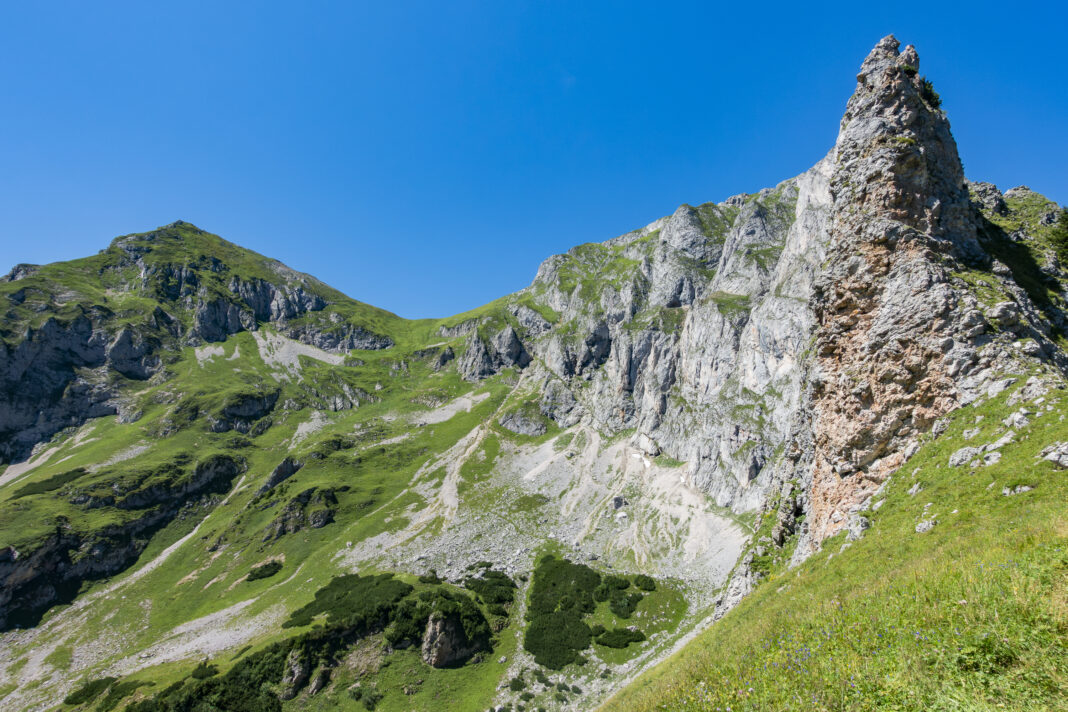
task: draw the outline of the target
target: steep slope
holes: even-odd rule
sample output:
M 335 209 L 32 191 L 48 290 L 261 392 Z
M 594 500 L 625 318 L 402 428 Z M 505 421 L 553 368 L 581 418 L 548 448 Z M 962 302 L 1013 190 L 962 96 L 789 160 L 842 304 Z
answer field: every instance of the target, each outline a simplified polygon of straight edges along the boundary
M 847 529 L 855 551 L 906 544 L 898 533 L 884 534 L 873 497 L 891 498 L 901 464 L 942 447 L 947 415 L 967 404 L 1016 421 L 982 437 L 992 446 L 956 457 L 978 470 L 1006 453 L 1009 426 L 1029 456 L 1059 437 L 1058 425 L 1022 430 L 1035 413 L 1000 413 L 1006 398 L 1055 422 L 1062 383 L 1063 274 L 1056 257 L 1068 244 L 1056 205 L 1029 191 L 966 183 L 945 116 L 913 50 L 887 37 L 865 61 L 833 151 L 809 171 L 769 189 L 677 211 L 636 231 L 546 259 L 530 287 L 463 315 L 411 322 L 350 299 L 315 280 L 184 223 L 119 238 L 96 257 L 40 267 L 19 265 L 0 285 L 7 309 L 0 328 L 0 453 L 10 464 L 0 474 L 0 697 L 5 709 L 202 710 L 380 709 L 589 708 L 670 653 L 756 588 L 753 600 L 780 607 L 766 582 L 805 560 L 799 578 L 830 559 L 827 541 Z M 743 631 L 760 606 L 749 602 L 711 630 Z M 1044 484 L 1033 498 L 1060 493 L 1044 463 L 1027 476 Z M 654 692 L 680 690 L 665 672 Z M 888 498 L 887 512 L 912 510 Z
M 1063 710 L 1068 696 L 1068 519 L 1065 508 L 1068 487 L 1063 458 L 1047 450 L 1068 440 L 1063 389 L 1051 388 L 1058 380 L 1023 372 L 1012 386 L 994 397 L 955 410 L 939 436 L 927 435 L 907 466 L 888 481 L 865 516 L 871 528 L 857 541 L 844 531 L 824 541 L 823 549 L 795 568 L 773 566 L 757 589 L 691 644 L 602 707 L 605 711 L 804 710 Z M 956 457 L 961 451 L 1007 442 L 984 454 Z M 1030 412 L 1022 428 L 1016 414 Z
M 766 502 L 751 548 L 732 577 L 728 604 L 759 585 L 757 593 L 695 643 L 608 705 L 608 709 L 874 709 L 987 708 L 1050 709 L 1068 699 L 1062 662 L 1068 630 L 1062 603 L 1065 588 L 1062 438 L 1063 403 L 1047 391 L 1064 388 L 1064 275 L 1057 260 L 1067 213 L 1023 187 L 1003 195 L 989 184 L 967 184 L 938 96 L 919 72 L 919 56 L 885 37 L 864 61 L 832 155 L 830 245 L 811 300 L 818 321 L 792 463 L 780 468 L 783 491 Z M 1005 595 L 1024 597 L 1006 610 L 1000 603 Z M 1015 570 L 1008 576 L 983 575 L 1008 565 Z M 841 534 L 842 544 L 823 551 L 829 538 Z M 821 549 L 824 555 L 789 569 Z M 1028 499 L 1003 499 L 1038 490 Z M 908 461 L 908 477 L 895 476 Z

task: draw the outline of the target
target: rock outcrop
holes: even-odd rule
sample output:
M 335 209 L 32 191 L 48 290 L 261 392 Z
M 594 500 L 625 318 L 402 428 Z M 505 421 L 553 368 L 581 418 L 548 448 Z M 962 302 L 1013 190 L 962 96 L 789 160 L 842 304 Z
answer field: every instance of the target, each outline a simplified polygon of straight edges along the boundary
M 95 529 L 77 529 L 67 521 L 60 521 L 53 533 L 27 550 L 0 557 L 0 630 L 35 625 L 42 615 L 54 605 L 71 602 L 84 581 L 100 579 L 120 572 L 135 562 L 148 543 L 152 534 L 174 519 L 187 503 L 227 491 L 235 477 L 244 470 L 244 462 L 233 457 L 218 455 L 199 462 L 187 475 L 178 474 L 170 481 L 124 491 L 114 486 L 105 498 L 74 494 L 71 501 L 86 509 L 112 508 L 134 513 L 121 524 L 111 524 Z
M 337 493 L 333 489 L 312 487 L 304 490 L 287 502 L 280 515 L 267 526 L 263 541 L 270 541 L 288 534 L 292 534 L 307 528 L 316 529 L 321 528 L 333 522 L 338 505 Z
M 447 615 L 435 610 L 429 617 L 421 644 L 421 654 L 423 661 L 435 668 L 450 667 L 461 663 L 478 651 L 479 646 L 468 640 L 459 617 L 455 615 Z

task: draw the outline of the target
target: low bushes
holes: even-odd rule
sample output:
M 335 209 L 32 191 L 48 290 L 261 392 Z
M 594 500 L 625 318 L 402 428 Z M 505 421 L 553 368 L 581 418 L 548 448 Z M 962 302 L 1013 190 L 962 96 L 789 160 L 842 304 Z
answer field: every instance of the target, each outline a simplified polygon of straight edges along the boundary
M 573 611 L 561 611 L 537 616 L 531 620 L 524 638 L 524 646 L 534 657 L 536 663 L 552 669 L 561 669 L 566 665 L 576 661 L 579 652 L 589 647 L 592 636 L 590 629 L 583 621 L 581 616 Z
M 279 572 L 283 566 L 281 562 L 277 561 L 271 561 L 252 568 L 247 576 L 246 580 L 251 582 L 273 576 Z
M 368 576 L 349 574 L 334 578 L 329 584 L 316 592 L 314 601 L 293 612 L 288 620 L 283 623 L 283 627 L 308 626 L 316 616 L 325 613 L 329 624 L 368 622 L 385 617 L 395 604 L 414 590 L 412 586 L 396 579 L 391 573 Z
M 610 594 L 609 601 L 609 607 L 613 614 L 621 618 L 630 618 L 639 603 L 643 598 L 643 594 L 635 592 L 628 593 L 624 591 L 616 590 Z
M 644 574 L 639 574 L 634 577 L 633 582 L 636 587 L 647 592 L 652 592 L 656 590 L 656 585 L 653 578 Z
M 482 601 L 488 604 L 509 604 L 513 602 L 517 588 L 516 584 L 505 573 L 492 569 L 483 569 L 480 576 L 469 576 L 464 579 L 464 587 L 478 594 Z
M 64 700 L 64 704 L 69 705 L 80 705 L 91 701 L 95 699 L 104 691 L 116 682 L 117 678 L 111 677 L 106 677 L 89 681 L 77 690 L 68 695 Z
M 617 628 L 610 631 L 605 632 L 598 636 L 595 641 L 597 644 L 612 648 L 621 649 L 626 647 L 631 643 L 643 642 L 647 638 L 641 631 L 637 630 L 623 629 Z
M 583 620 L 586 614 L 593 612 L 596 606 L 592 592 L 601 585 L 601 575 L 586 566 L 547 555 L 538 561 L 535 570 L 527 616 L 529 623 L 524 639 L 524 647 L 532 654 L 538 664 L 554 669 L 559 669 L 577 660 L 579 652 L 589 646 L 593 633 Z

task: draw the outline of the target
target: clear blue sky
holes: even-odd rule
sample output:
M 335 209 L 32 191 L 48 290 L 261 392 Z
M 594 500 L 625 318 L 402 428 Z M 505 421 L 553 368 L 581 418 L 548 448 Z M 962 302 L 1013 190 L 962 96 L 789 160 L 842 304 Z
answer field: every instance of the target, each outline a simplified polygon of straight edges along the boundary
M 922 67 L 944 99 L 968 175 L 1006 188 L 1024 183 L 1062 203 L 1068 202 L 1068 61 L 1064 52 L 1068 13 L 1060 3 L 844 3 L 837 7 L 815 3 L 406 1 L 359 2 L 8 2 L 0 12 L 0 273 L 16 262 L 42 263 L 92 254 L 114 237 L 183 219 L 319 277 L 354 297 L 414 318 L 461 312 L 528 284 L 542 258 L 580 243 L 607 239 L 673 211 L 680 202 L 699 203 L 766 187 L 806 170 L 830 149 L 858 67 L 872 44 L 889 32 L 918 47 Z

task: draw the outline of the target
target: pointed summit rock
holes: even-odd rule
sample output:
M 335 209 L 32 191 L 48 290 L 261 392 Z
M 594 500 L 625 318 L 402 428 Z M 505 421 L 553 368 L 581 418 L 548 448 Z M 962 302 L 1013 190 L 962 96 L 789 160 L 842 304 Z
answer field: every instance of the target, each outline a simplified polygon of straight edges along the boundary
M 899 42 L 891 34 L 880 41 L 863 62 L 855 91 L 848 103 L 834 151 L 834 166 L 830 184 L 833 203 L 828 266 L 818 280 L 815 301 L 818 324 L 812 411 L 815 452 L 813 467 L 811 532 L 816 543 L 844 526 L 850 514 L 902 463 L 915 438 L 961 401 L 960 381 L 977 366 L 977 341 L 985 331 L 984 318 L 973 295 L 952 285 L 951 272 L 990 260 L 977 241 L 977 213 L 970 201 L 954 139 L 936 93 L 927 80 L 918 74 L 919 58 L 913 46 L 899 54 Z

